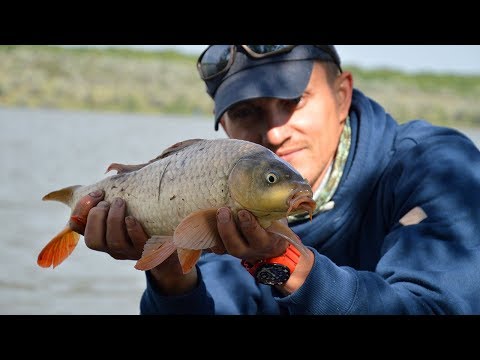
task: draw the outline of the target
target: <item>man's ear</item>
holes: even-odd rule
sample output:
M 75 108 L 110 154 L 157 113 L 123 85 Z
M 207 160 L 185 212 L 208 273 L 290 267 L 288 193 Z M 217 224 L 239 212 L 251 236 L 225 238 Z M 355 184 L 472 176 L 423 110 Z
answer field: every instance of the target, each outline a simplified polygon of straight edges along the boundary
M 353 87 L 353 77 L 351 72 L 346 71 L 340 74 L 336 80 L 335 86 L 336 94 L 336 98 L 338 106 L 338 111 L 342 120 L 345 119 L 348 115 L 351 104 L 352 99 Z
M 226 116 L 225 114 L 220 118 L 220 122 L 219 122 L 222 128 L 228 137 L 230 137 L 230 136 L 227 129 L 225 117 Z

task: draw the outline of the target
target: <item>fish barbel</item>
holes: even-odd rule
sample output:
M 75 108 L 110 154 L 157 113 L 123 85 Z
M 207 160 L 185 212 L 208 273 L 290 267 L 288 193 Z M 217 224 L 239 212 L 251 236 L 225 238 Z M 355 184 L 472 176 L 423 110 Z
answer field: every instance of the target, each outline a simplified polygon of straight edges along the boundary
M 127 215 L 131 215 L 140 221 L 149 237 L 144 247 L 142 255 L 134 267 L 139 270 L 148 270 L 158 265 L 176 251 L 184 272 L 190 271 L 200 257 L 202 250 L 212 248 L 221 242 L 216 226 L 216 212 L 220 207 L 228 206 L 235 217 L 239 209 L 246 209 L 256 217 L 262 227 L 285 238 L 302 253 L 306 254 L 306 249 L 294 232 L 280 220 L 292 214 L 308 212 L 311 217 L 315 207 L 311 186 L 291 165 L 263 146 L 247 141 L 231 139 L 191 139 L 173 145 L 165 150 L 161 155 L 147 163 L 136 165 L 111 164 L 106 171 L 116 170 L 117 174 L 105 178 L 93 184 L 84 186 L 76 185 L 46 194 L 43 199 L 63 202 L 72 209 L 70 220 L 86 223 L 87 213 L 74 213 L 75 206 L 82 197 L 96 190 L 104 190 L 105 200 L 110 201 L 117 197 L 124 199 L 127 205 Z M 68 225 L 45 246 L 38 256 L 37 264 L 45 268 L 58 266 L 71 254 L 78 242 L 80 235 L 72 230 Z

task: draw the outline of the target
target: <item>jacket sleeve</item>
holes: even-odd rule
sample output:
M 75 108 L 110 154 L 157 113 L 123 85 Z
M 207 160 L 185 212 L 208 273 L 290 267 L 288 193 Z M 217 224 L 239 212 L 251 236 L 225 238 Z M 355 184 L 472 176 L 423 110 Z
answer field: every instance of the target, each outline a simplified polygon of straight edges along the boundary
M 189 293 L 181 296 L 164 296 L 155 286 L 148 271 L 146 273 L 146 279 L 147 285 L 140 302 L 140 314 L 145 315 L 153 314 L 166 315 L 170 314 L 213 315 L 268 314 L 279 314 L 279 307 L 273 297 L 269 286 L 256 284 L 253 278 L 240 264 L 240 260 L 228 255 L 217 255 L 210 253 L 204 253 L 197 264 L 198 278 L 198 286 Z
M 384 174 L 373 202 L 377 208 L 372 214 L 383 219 L 384 231 L 379 239 L 359 239 L 359 241 L 378 241 L 378 261 L 374 271 L 358 271 L 351 267 L 337 266 L 325 256 L 314 250 L 315 259 L 313 268 L 302 287 L 286 298 L 275 293 L 278 303 L 288 308 L 291 314 L 480 314 L 480 153 L 473 143 L 461 135 L 438 136 L 416 145 L 401 153 Z M 411 210 L 420 207 L 428 217 L 418 223 L 402 225 L 399 221 Z

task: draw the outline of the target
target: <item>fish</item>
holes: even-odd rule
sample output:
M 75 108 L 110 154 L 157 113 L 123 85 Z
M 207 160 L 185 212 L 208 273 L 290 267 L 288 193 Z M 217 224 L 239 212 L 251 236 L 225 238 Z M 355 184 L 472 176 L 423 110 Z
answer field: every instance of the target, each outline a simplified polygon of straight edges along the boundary
M 311 218 L 316 205 L 311 186 L 293 166 L 264 146 L 249 141 L 227 138 L 213 139 L 188 139 L 169 146 L 158 156 L 148 162 L 134 165 L 113 163 L 108 166 L 106 174 L 113 170 L 116 174 L 108 176 L 91 185 L 73 185 L 49 193 L 43 197 L 43 201 L 60 201 L 71 208 L 69 223 L 40 250 L 36 263 L 43 268 L 56 267 L 69 257 L 75 248 L 81 235 L 70 228 L 70 220 L 85 225 L 89 210 L 79 209 L 75 206 L 81 198 L 96 190 L 104 191 L 106 202 L 120 196 L 126 203 L 127 215 L 135 217 L 142 225 L 149 238 L 144 246 L 142 254 L 134 266 L 138 270 L 145 271 L 157 266 L 176 251 L 184 273 L 188 273 L 196 263 L 204 250 L 211 249 L 222 242 L 216 224 L 216 214 L 219 207 L 229 206 L 235 219 L 239 210 L 246 209 L 254 215 L 263 228 L 286 239 L 302 253 L 307 255 L 307 250 L 299 238 L 288 226 L 285 220 L 290 215 L 309 213 Z

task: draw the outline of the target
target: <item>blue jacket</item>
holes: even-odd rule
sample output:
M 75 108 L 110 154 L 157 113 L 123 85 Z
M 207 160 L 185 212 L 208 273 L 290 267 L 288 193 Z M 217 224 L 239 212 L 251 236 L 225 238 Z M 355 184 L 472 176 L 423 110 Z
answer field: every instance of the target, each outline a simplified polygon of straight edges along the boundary
M 352 143 L 342 179 L 333 199 L 335 206 L 332 210 L 316 215 L 313 220 L 290 225 L 315 255 L 313 268 L 302 287 L 285 298 L 272 287 L 256 284 L 237 258 L 227 255 L 204 254 L 198 263 L 199 285 L 192 292 L 182 296 L 165 297 L 161 295 L 150 280 L 150 273 L 146 272 L 147 286 L 140 303 L 140 314 L 480 314 L 480 152 L 473 142 L 459 132 L 452 129 L 433 126 L 423 121 L 413 121 L 401 126 L 377 103 L 355 89 L 350 114 L 352 132 Z M 404 226 L 398 221 L 414 207 L 421 207 L 427 215 L 426 219 L 415 225 Z

